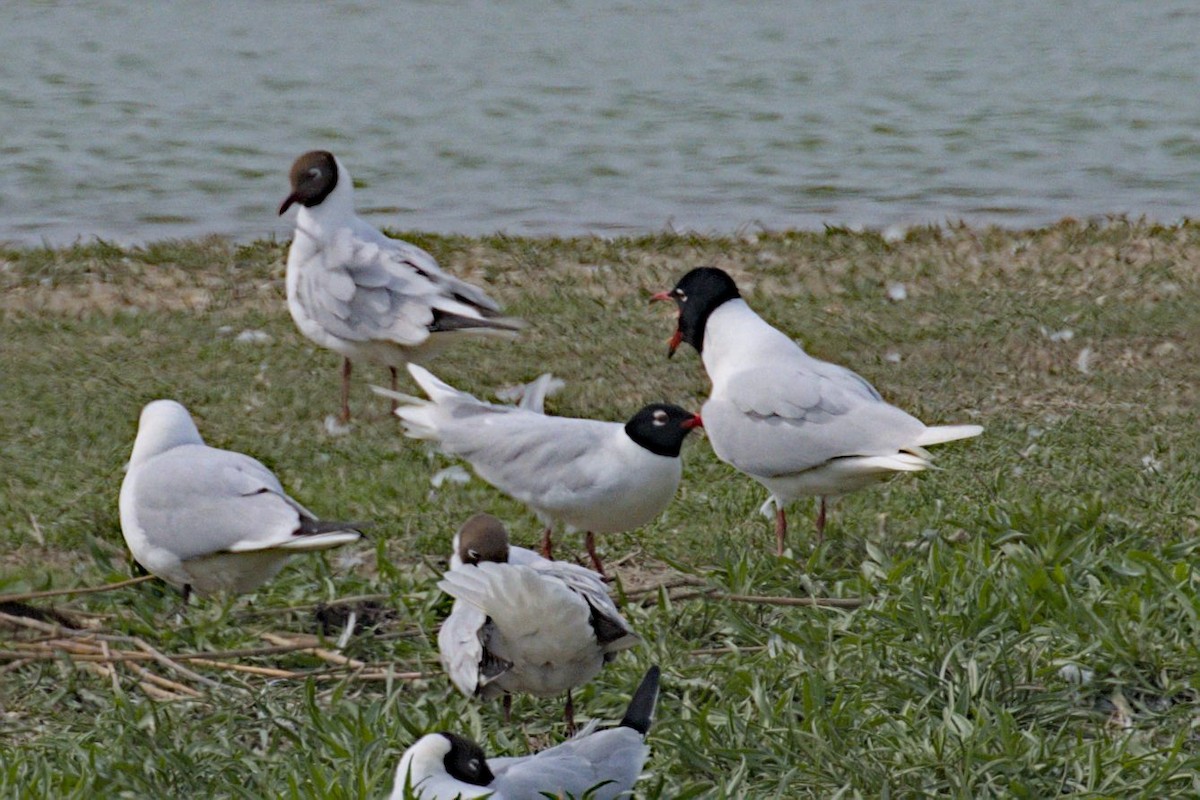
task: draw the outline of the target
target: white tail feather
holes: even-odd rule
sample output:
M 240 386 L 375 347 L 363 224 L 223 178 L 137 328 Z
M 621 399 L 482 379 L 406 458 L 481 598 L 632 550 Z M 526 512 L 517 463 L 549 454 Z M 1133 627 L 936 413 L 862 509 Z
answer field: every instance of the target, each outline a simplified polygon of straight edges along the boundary
M 352 530 L 347 530 L 293 537 L 283 541 L 273 541 L 239 542 L 229 547 L 228 551 L 232 553 L 240 553 L 270 550 L 311 551 L 328 549 L 357 541 L 361 536 L 360 532 Z
M 984 431 L 983 427 L 978 425 L 945 425 L 941 426 L 934 426 L 926 428 L 914 443 L 917 446 L 928 446 L 978 436 Z
M 912 472 L 924 470 L 932 466 L 928 460 L 919 456 L 909 453 L 901 452 L 896 454 L 876 456 L 867 456 L 839 459 L 836 463 L 839 468 L 848 468 L 848 472 L 860 473 L 883 472 Z
M 500 630 L 505 630 L 510 637 L 529 635 L 541 631 L 554 631 L 559 637 L 574 630 L 588 638 L 592 638 L 588 605 L 560 581 L 546 578 L 530 567 L 484 562 L 475 566 L 449 570 L 438 584 L 439 589 L 455 598 L 470 603 L 486 613 Z M 561 643 L 546 641 L 546 647 L 559 647 Z
M 467 400 L 480 402 L 470 394 L 458 390 L 447 384 L 435 376 L 428 370 L 416 364 L 410 363 L 406 367 L 413 378 L 434 403 L 440 404 L 452 400 Z

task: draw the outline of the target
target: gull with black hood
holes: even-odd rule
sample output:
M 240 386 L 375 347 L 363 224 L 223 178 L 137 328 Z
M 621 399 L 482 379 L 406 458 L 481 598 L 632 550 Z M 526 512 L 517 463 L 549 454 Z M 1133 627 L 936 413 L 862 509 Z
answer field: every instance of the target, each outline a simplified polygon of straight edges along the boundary
M 299 156 L 290 172 L 292 189 L 279 208 L 280 215 L 297 204 L 296 226 L 287 261 L 286 284 L 289 311 L 301 332 L 312 341 L 343 356 L 341 420 L 345 423 L 350 417 L 348 397 L 352 361 L 363 359 L 390 367 L 394 389 L 397 368 L 410 361 L 425 361 L 455 340 L 474 335 L 511 334 L 523 326 L 519 321 L 501 316 L 499 305 L 480 289 L 444 272 L 429 253 L 403 240 L 389 238 L 355 214 L 352 179 L 342 162 L 328 151 L 312 151 Z
M 800 496 L 820 497 L 816 534 L 823 535 L 827 496 L 840 495 L 866 487 L 899 472 L 921 471 L 932 465 L 926 446 L 979 435 L 984 428 L 977 425 L 930 426 L 885 401 L 872 385 L 849 369 L 808 356 L 792 339 L 763 320 L 744 302 L 733 279 L 719 268 L 701 267 L 688 272 L 673 289 L 653 295 L 652 301 L 674 301 L 678 310 L 677 328 L 670 341 L 670 355 L 683 342 L 698 350 L 713 387 L 701 411 L 706 433 L 718 457 L 766 486 L 775 501 L 777 553 L 783 556 L 786 531 L 785 507 Z

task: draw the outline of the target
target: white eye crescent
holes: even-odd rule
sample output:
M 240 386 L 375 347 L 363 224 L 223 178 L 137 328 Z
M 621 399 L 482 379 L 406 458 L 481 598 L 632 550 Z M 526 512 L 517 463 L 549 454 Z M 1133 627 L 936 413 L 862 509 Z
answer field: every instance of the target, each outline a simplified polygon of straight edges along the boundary
M 653 414 L 653 420 L 656 425 L 663 425 L 667 422 L 668 416 L 666 412 L 662 410 L 656 410 Z

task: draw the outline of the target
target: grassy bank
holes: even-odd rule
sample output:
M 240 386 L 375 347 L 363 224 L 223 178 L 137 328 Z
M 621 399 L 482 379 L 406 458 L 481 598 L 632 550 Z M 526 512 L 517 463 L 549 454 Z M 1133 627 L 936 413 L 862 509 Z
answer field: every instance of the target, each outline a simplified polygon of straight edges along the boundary
M 412 237 L 452 271 L 483 285 L 530 326 L 518 342 L 460 347 L 431 366 L 446 381 L 482 395 L 551 370 L 567 381 L 551 413 L 623 420 L 643 402 L 665 399 L 698 409 L 709 387 L 693 351 L 665 359 L 674 313 L 645 302 L 692 266 L 715 263 L 735 274 L 752 306 L 819 356 L 855 368 L 895 403 L 931 423 L 982 422 L 984 437 L 938 449 L 939 470 L 850 496 L 836 504 L 824 546 L 814 549 L 804 504 L 794 508 L 791 558 L 774 558 L 763 489 L 719 462 L 700 438 L 685 448 L 685 480 L 677 501 L 649 528 L 599 541 L 607 561 L 624 558 L 617 585 L 646 644 L 615 662 L 576 698 L 583 715 L 615 720 L 647 665 L 662 664 L 664 690 L 643 797 L 1113 796 L 1194 797 L 1200 790 L 1196 703 L 1200 680 L 1197 536 L 1200 226 L 1161 228 L 1122 221 L 1021 232 L 961 228 L 913 231 L 903 242 L 847 231 L 725 238 L 660 235 L 629 240 Z M 561 739 L 558 703 L 518 699 L 513 722 L 454 693 L 436 665 L 436 626 L 450 606 L 433 585 L 455 527 L 477 509 L 497 513 L 525 544 L 538 535 L 533 517 L 479 481 L 433 487 L 429 476 L 452 462 L 406 440 L 366 384 L 385 382 L 387 371 L 361 364 L 355 373 L 353 430 L 333 436 L 323 422 L 337 408 L 338 358 L 301 338 L 284 308 L 284 244 L 199 241 L 123 249 L 102 245 L 0 252 L 0 593 L 103 584 L 130 576 L 115 501 L 142 404 L 169 396 L 189 406 L 209 444 L 249 452 L 273 468 L 291 493 L 323 517 L 377 520 L 369 542 L 325 557 L 302 558 L 254 597 L 197 604 L 177 623 L 177 595 L 154 582 L 91 596 L 32 602 L 113 637 L 110 650 L 229 654 L 191 669 L 216 687 L 159 662 L 105 663 L 30 654 L 37 631 L 0 624 L 0 797 L 384 797 L 400 751 L 426 730 L 458 729 L 503 755 Z M 349 608 L 367 622 L 340 652 L 368 666 L 348 673 L 314 652 L 230 653 L 323 633 L 313 605 L 362 596 L 323 613 L 332 649 Z M 863 598 L 861 608 L 790 607 L 727 599 L 727 594 Z M 309 675 L 298 679 L 232 670 L 229 663 Z M 562 537 L 566 555 L 582 554 L 582 537 Z

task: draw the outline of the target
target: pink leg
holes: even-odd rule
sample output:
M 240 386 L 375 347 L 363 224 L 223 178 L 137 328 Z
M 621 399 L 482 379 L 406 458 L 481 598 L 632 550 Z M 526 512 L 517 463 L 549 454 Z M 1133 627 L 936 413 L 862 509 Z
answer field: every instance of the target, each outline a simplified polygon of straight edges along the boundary
M 389 367 L 391 378 L 391 390 L 394 394 L 398 389 L 397 379 L 397 371 L 396 367 Z M 398 407 L 398 401 L 393 397 L 391 400 L 391 413 L 394 415 Z
M 541 547 L 542 556 L 548 559 L 552 559 L 552 528 L 548 525 L 543 532 Z
M 573 736 L 576 732 L 576 727 L 574 719 L 574 711 L 572 693 L 568 689 L 564 711 L 564 716 L 566 723 L 566 732 L 568 736 Z
M 350 381 L 352 369 L 351 359 L 344 358 L 342 373 L 342 386 L 340 422 L 346 425 L 350 420 L 349 395 L 350 389 Z
M 776 523 L 777 556 L 781 558 L 784 554 L 787 524 L 784 506 L 781 504 L 777 504 Z
M 819 499 L 818 513 L 816 522 L 817 542 L 818 546 L 823 544 L 824 531 L 827 517 L 827 499 L 823 494 Z
M 585 535 L 585 546 L 593 564 L 594 568 L 601 576 L 607 580 L 607 576 L 604 570 L 601 560 L 596 552 L 595 545 L 594 534 L 589 530 Z

